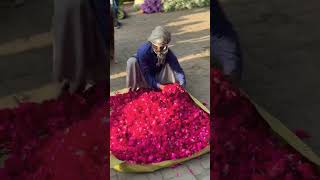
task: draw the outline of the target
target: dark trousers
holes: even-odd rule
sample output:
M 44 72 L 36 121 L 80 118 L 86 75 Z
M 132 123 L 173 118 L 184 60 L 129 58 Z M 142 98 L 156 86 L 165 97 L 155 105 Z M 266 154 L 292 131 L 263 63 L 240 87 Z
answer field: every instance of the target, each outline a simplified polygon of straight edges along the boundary
M 118 15 L 119 7 L 118 9 L 119 4 L 118 0 L 111 0 L 113 1 L 113 5 L 112 10 L 113 8 L 114 21 L 114 25 L 117 25 L 115 26 L 119 25 L 118 19 Z

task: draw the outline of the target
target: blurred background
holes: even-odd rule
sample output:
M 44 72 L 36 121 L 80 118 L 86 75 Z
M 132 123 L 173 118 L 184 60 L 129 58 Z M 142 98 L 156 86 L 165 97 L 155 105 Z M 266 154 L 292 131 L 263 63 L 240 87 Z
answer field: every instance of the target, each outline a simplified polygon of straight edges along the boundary
M 320 40 L 320 24 L 317 22 L 320 17 L 320 2 L 316 0 L 310 0 L 306 2 L 295 0 L 284 0 L 280 1 L 274 0 L 263 1 L 247 0 L 221 0 L 221 3 L 224 8 L 227 15 L 234 25 L 239 34 L 244 56 L 244 78 L 241 84 L 242 88 L 260 105 L 262 106 L 273 115 L 278 118 L 288 127 L 292 130 L 299 129 L 303 129 L 313 137 L 306 141 L 313 149 L 316 153 L 320 154 L 320 123 L 319 119 L 320 107 L 320 60 L 319 46 Z

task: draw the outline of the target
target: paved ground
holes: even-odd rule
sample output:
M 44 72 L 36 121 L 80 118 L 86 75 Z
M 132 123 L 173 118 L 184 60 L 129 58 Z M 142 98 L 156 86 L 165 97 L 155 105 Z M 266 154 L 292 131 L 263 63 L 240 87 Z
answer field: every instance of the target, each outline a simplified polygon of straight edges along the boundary
M 47 94 L 54 89 L 46 87 L 53 87 L 50 83 L 51 77 L 52 51 L 50 30 L 51 28 L 51 21 L 53 10 L 52 0 L 34 0 L 30 1 L 26 1 L 24 6 L 17 8 L 0 8 L 0 107 L 16 106 L 16 102 L 12 95 L 16 94 L 20 95 L 24 95 L 28 94 L 34 96 L 42 96 L 38 93 L 33 93 L 34 91 L 39 92 L 38 88 L 43 88 L 47 89 Z M 40 98 L 31 97 L 34 99 Z
M 234 0 L 232 1 L 222 0 L 222 3 L 228 15 L 235 25 L 240 35 L 245 57 L 245 69 L 244 80 L 242 84 L 243 88 L 261 105 L 265 107 L 270 113 L 277 117 L 291 129 L 303 128 L 313 136 L 312 140 L 307 141 L 313 148 L 316 152 L 320 153 L 320 135 L 319 131 L 320 125 L 319 117 L 320 109 L 320 60 L 319 46 L 320 42 L 320 2 L 316 0 L 310 0 L 306 2 L 295 0 L 266 0 L 262 1 L 250 0 Z
M 178 57 L 179 61 L 187 76 L 187 89 L 196 97 L 200 100 L 209 104 L 210 94 L 209 87 L 209 40 L 210 36 L 209 31 L 210 24 L 209 9 L 205 8 L 164 14 L 140 15 L 132 15 L 127 19 L 122 22 L 124 26 L 120 29 L 115 31 L 115 57 L 119 63 L 111 65 L 111 91 L 125 88 L 126 66 L 127 59 L 135 53 L 140 44 L 146 40 L 155 26 L 159 25 L 166 26 L 172 33 L 172 49 Z M 112 171 L 111 176 L 112 180 L 181 180 L 209 180 L 210 155 L 208 154 L 200 158 L 193 160 L 174 169 L 170 168 L 160 170 L 154 173 L 140 174 L 125 174 Z

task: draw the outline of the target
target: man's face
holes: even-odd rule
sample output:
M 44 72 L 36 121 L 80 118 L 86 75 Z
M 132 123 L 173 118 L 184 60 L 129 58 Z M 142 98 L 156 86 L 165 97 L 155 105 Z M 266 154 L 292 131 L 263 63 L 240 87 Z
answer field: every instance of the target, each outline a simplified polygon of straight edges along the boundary
M 158 45 L 152 44 L 152 46 L 153 50 L 157 53 L 160 53 L 166 51 L 168 47 L 167 45 Z

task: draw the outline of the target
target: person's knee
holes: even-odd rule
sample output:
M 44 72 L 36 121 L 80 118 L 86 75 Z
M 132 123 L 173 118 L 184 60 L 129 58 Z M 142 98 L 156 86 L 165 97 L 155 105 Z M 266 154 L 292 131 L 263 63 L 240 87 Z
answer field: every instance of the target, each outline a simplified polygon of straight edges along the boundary
M 137 64 L 137 59 L 134 57 L 132 57 L 128 59 L 127 62 L 127 67 L 129 67 L 133 65 Z

